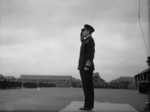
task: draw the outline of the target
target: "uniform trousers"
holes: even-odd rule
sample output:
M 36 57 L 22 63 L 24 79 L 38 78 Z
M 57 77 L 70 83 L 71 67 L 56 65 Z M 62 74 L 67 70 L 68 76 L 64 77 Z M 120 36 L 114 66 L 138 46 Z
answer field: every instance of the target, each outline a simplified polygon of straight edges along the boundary
M 89 71 L 81 70 L 80 69 L 80 74 L 82 82 L 83 90 L 85 98 L 84 101 L 84 107 L 94 108 L 94 94 L 93 79 L 93 70 L 87 70 Z

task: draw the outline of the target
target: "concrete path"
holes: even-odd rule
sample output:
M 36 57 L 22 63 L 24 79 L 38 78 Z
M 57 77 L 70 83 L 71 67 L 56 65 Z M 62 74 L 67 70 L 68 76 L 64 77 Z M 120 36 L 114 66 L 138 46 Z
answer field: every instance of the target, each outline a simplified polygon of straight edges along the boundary
M 95 102 L 94 107 L 94 109 L 90 111 L 90 110 L 85 112 L 138 112 L 138 111 L 133 108 L 133 107 L 128 104 L 122 104 L 108 103 L 110 102 L 103 103 Z M 75 101 L 71 102 L 70 104 L 60 111 L 61 112 L 84 112 L 86 111 L 80 110 L 78 109 L 81 107 L 83 107 L 83 102 Z

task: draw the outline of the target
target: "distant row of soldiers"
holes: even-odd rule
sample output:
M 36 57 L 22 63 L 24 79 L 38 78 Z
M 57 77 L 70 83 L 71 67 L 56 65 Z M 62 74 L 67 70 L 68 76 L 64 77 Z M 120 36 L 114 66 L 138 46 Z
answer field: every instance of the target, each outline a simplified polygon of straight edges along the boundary
M 17 89 L 21 88 L 22 84 L 22 82 L 20 81 L 9 80 L 3 79 L 4 80 L 0 80 L 0 89 Z
M 0 89 L 21 89 L 22 87 L 25 88 L 31 88 L 46 87 L 55 87 L 55 84 L 42 83 L 32 82 L 26 82 L 22 83 L 24 82 L 18 80 L 14 80 L 0 79 Z

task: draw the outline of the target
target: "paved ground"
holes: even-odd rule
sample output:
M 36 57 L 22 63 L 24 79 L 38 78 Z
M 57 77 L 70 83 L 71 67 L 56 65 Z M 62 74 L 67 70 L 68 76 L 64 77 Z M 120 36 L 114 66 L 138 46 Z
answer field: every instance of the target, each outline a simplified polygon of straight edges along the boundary
M 35 112 L 39 111 L 58 112 L 62 109 L 66 107 L 67 105 L 73 101 L 84 101 L 83 92 L 81 88 L 43 88 L 39 90 L 35 89 L 28 89 L 8 90 L 0 90 L 0 111 L 35 111 Z M 95 100 L 102 103 L 105 102 L 115 103 L 128 104 L 132 106 L 134 108 L 139 111 L 143 110 L 146 101 L 147 102 L 148 100 L 148 96 L 144 94 L 139 94 L 137 91 L 133 90 L 129 90 L 109 89 L 95 89 Z
M 118 103 L 120 104 L 112 103 L 107 103 L 109 102 L 105 103 L 100 103 L 95 101 L 94 104 L 94 108 L 92 110 L 88 110 L 85 112 L 138 112 L 138 111 L 134 109 L 131 105 L 127 104 L 122 104 Z M 83 104 L 85 102 L 76 101 L 71 102 L 69 105 L 68 105 L 62 110 L 59 112 L 83 112 L 83 110 L 79 110 L 79 109 Z

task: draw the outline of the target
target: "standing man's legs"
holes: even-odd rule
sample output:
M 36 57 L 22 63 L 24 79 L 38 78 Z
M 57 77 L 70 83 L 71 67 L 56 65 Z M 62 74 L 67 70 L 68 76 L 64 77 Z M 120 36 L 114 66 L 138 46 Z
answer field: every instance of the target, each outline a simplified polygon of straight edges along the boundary
M 80 70 L 80 74 L 82 82 L 83 89 L 85 98 L 84 107 L 93 108 L 94 108 L 94 94 L 93 79 L 93 70 L 86 71 L 82 70 Z

